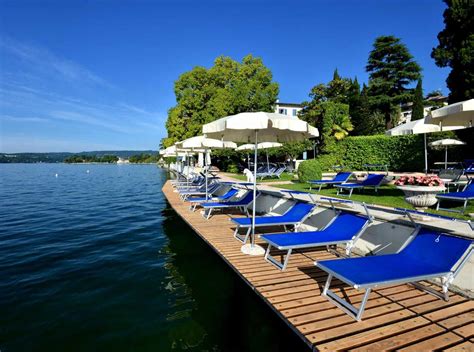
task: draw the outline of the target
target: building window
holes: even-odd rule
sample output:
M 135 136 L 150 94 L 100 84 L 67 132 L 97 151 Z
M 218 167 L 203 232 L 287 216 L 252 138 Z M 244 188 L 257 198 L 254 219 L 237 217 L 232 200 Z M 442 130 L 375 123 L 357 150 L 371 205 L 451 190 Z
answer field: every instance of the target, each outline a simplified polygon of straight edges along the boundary
M 282 114 L 287 115 L 287 109 L 281 108 L 279 110 L 279 114 Z
M 293 109 L 292 112 L 292 116 L 297 116 L 297 109 Z

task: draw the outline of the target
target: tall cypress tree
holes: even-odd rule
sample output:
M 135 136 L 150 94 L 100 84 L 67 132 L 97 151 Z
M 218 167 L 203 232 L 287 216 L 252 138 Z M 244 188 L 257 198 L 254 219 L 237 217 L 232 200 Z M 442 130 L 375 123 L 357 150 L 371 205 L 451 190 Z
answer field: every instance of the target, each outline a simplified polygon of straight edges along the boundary
M 412 108 L 412 115 L 411 119 L 412 121 L 417 120 L 424 118 L 424 112 L 423 95 L 422 82 L 421 78 L 420 78 L 415 89 Z
M 361 124 L 361 116 L 360 101 L 361 97 L 360 86 L 356 77 L 352 82 L 351 80 L 351 86 L 349 90 L 348 98 L 349 108 L 349 113 L 354 129 L 353 134 L 356 134 L 357 126 Z

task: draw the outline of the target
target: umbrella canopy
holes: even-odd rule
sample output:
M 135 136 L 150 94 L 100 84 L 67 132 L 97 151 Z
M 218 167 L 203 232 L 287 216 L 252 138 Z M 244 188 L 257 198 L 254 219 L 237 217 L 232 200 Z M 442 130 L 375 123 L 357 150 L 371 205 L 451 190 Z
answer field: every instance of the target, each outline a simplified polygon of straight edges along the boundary
M 443 129 L 448 126 L 463 126 L 463 128 L 468 128 L 474 126 L 474 99 L 471 99 L 464 101 L 453 104 L 448 105 L 444 107 L 431 111 L 429 115 L 425 118 L 425 122 L 427 123 L 440 125 Z
M 391 136 L 395 136 L 415 134 L 421 134 L 432 133 L 441 131 L 441 127 L 438 125 L 425 123 L 424 118 L 419 120 L 411 121 L 397 126 L 385 132 L 385 134 Z M 445 128 L 443 128 L 444 131 L 462 129 L 465 127 L 460 125 L 458 126 L 448 126 Z
M 266 149 L 278 147 L 282 146 L 282 144 L 281 143 L 273 142 L 264 142 L 262 143 L 258 143 L 258 149 Z M 255 148 L 255 144 L 244 144 L 236 148 L 237 151 L 250 150 L 254 150 Z M 269 164 L 268 151 L 266 155 L 267 157 L 267 170 L 269 170 Z M 257 160 L 253 161 L 256 162 L 256 161 Z
M 282 145 L 281 143 L 271 142 L 264 142 L 262 143 L 258 143 L 258 149 L 267 149 L 271 148 L 283 146 Z M 254 150 L 255 146 L 255 144 L 245 144 L 236 148 L 237 151 L 248 150 Z
M 425 172 L 428 172 L 428 157 L 426 135 L 428 133 L 441 132 L 441 127 L 437 125 L 425 123 L 425 119 L 420 119 L 418 120 L 412 121 L 402 124 L 391 129 L 385 132 L 386 135 L 393 136 L 397 136 L 415 134 L 424 134 L 424 146 L 425 168 Z M 465 126 L 456 126 L 447 126 L 443 128 L 444 131 L 461 129 Z
M 442 139 L 430 143 L 428 144 L 432 147 L 440 147 L 444 146 L 445 148 L 445 169 L 447 169 L 448 158 L 447 157 L 447 149 L 449 146 L 464 145 L 467 143 L 458 140 L 452 139 Z
M 198 136 L 192 137 L 187 139 L 180 142 L 174 143 L 178 148 L 195 150 L 196 149 L 205 149 L 203 150 L 212 149 L 219 149 L 230 148 L 234 149 L 238 146 L 235 143 L 216 139 L 208 138 L 205 136 Z
M 246 112 L 225 117 L 204 125 L 203 132 L 206 136 L 213 138 L 219 138 L 236 142 L 251 143 L 255 143 L 254 154 L 254 160 L 257 160 L 259 141 L 270 142 L 283 142 L 300 141 L 319 136 L 317 128 L 311 126 L 306 122 L 299 119 L 297 117 L 273 113 L 263 112 Z M 252 212 L 251 242 L 250 246 L 244 245 L 241 250 L 245 253 L 253 255 L 261 255 L 265 252 L 262 247 L 255 245 L 255 222 L 256 200 L 256 184 L 257 164 L 255 161 L 254 166 L 254 178 Z
M 467 143 L 458 140 L 452 139 L 441 139 L 443 140 L 439 140 L 429 143 L 430 146 L 451 146 L 460 145 L 464 145 Z
M 273 113 L 261 112 L 247 112 L 225 117 L 204 125 L 203 132 L 207 137 L 229 140 L 235 142 L 252 143 L 256 143 L 255 131 L 258 131 L 258 140 L 268 142 L 283 142 L 298 141 L 319 136 L 318 130 L 296 117 Z

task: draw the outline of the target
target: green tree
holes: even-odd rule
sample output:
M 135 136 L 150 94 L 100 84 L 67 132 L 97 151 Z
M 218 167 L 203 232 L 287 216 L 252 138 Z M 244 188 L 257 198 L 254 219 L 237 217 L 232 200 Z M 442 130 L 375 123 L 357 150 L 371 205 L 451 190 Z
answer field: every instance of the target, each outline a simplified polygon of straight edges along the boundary
M 337 68 L 334 72 L 332 80 L 326 84 L 321 83 L 314 86 L 309 93 L 310 101 L 302 102 L 303 108 L 299 116 L 310 124 L 318 126 L 321 122 L 324 110 L 323 105 L 325 102 L 330 101 L 345 104 L 349 104 L 352 87 L 351 79 L 343 78 L 338 74 Z
M 359 130 L 358 126 L 361 125 L 363 117 L 361 109 L 361 93 L 360 86 L 356 77 L 351 83 L 351 87 L 350 87 L 348 100 L 349 108 L 349 114 L 351 118 L 351 121 L 354 127 L 354 134 L 357 135 L 359 134 Z
M 354 124 L 354 134 L 359 135 L 372 135 L 376 134 L 383 133 L 385 129 L 385 120 L 384 116 L 381 112 L 377 110 L 373 110 L 371 106 L 370 101 L 368 94 L 368 87 L 364 84 L 361 92 L 360 99 L 359 116 L 358 124 Z
M 424 104 L 423 95 L 422 82 L 421 78 L 420 78 L 415 89 L 412 108 L 412 115 L 411 119 L 412 121 L 417 120 L 424 118 Z
M 248 55 L 240 63 L 228 57 L 218 57 L 211 68 L 197 67 L 181 75 L 175 83 L 174 88 L 177 104 L 168 111 L 168 118 L 166 125 L 168 136 L 162 143 L 166 147 L 180 140 L 200 134 L 202 125 L 227 115 L 248 111 L 272 111 L 279 92 L 278 84 L 272 81 L 272 73 L 263 63 L 261 59 Z
M 444 18 L 445 28 L 438 35 L 438 46 L 432 50 L 431 56 L 439 67 L 450 67 L 451 71 L 446 80 L 447 85 L 450 90 L 449 102 L 452 103 L 473 98 L 474 94 L 474 2 L 471 0 L 444 0 L 448 7 L 444 12 Z
M 406 46 L 397 38 L 393 36 L 381 36 L 375 39 L 372 52 L 370 52 L 366 69 L 369 74 L 369 95 L 371 98 L 371 102 L 375 109 L 380 110 L 384 115 L 386 128 L 389 129 L 395 124 L 394 117 L 394 107 L 402 103 L 407 102 L 412 100 L 412 90 L 406 86 L 412 82 L 420 78 L 421 68 L 413 59 Z

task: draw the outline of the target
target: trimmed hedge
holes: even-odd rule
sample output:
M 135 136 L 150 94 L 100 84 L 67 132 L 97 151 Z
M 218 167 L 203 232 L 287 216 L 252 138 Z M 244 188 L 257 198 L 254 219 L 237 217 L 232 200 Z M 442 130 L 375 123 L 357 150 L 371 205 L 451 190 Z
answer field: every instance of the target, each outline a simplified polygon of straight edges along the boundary
M 298 177 L 299 182 L 307 182 L 310 180 L 317 180 L 321 179 L 322 175 L 322 171 L 321 166 L 318 160 L 316 159 L 311 159 L 313 160 L 308 160 L 301 163 L 299 166 L 297 171 Z
M 342 165 L 345 169 L 352 170 L 364 170 L 364 164 L 381 164 L 388 165 L 388 168 L 393 171 L 420 171 L 424 168 L 423 143 L 423 135 L 411 135 L 392 137 L 381 135 L 374 135 L 372 136 L 362 136 L 348 137 L 343 140 L 332 145 L 330 151 L 326 154 L 320 155 L 317 159 L 321 167 L 325 171 L 332 170 L 332 165 Z

